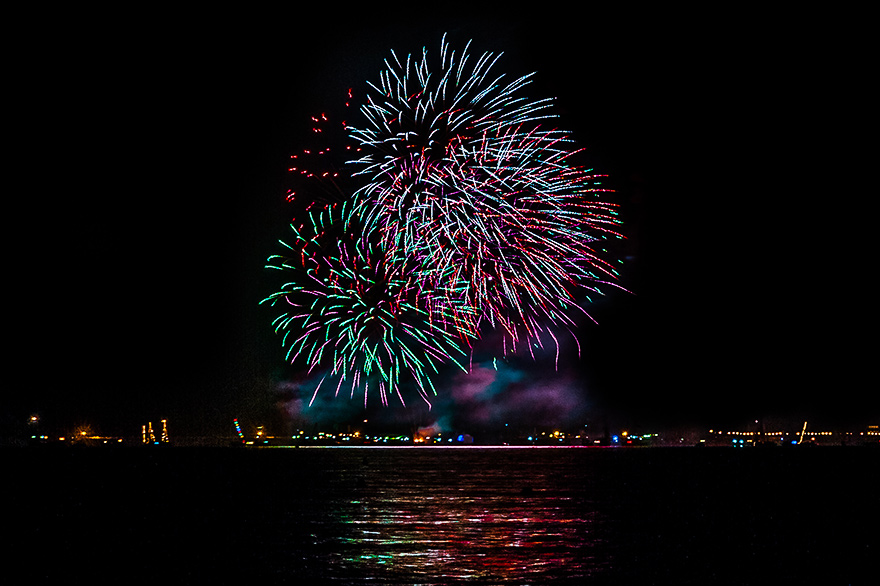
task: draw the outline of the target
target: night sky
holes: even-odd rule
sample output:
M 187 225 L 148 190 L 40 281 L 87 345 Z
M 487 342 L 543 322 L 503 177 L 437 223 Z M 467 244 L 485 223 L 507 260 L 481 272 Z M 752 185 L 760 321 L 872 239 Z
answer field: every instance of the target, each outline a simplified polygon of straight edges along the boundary
M 853 180 L 858 168 L 844 152 L 863 104 L 856 64 L 845 51 L 777 18 L 771 23 L 732 15 L 633 14 L 587 11 L 576 18 L 562 13 L 485 18 L 349 15 L 339 18 L 267 13 L 253 23 L 234 15 L 125 16 L 100 27 L 54 23 L 21 40 L 6 89 L 16 97 L 9 124 L 17 148 L 10 168 L 18 179 L 7 195 L 7 253 L 12 259 L 9 374 L 0 415 L 7 430 L 34 412 L 50 425 L 88 424 L 105 433 L 137 433 L 142 423 L 164 417 L 191 433 L 226 433 L 232 417 L 283 425 L 282 414 L 323 422 L 358 420 L 362 399 L 317 402 L 319 411 L 304 414 L 294 403 L 303 380 L 285 366 L 280 340 L 271 331 L 272 312 L 257 304 L 274 286 L 262 265 L 286 231 L 293 211 L 283 198 L 291 182 L 288 159 L 311 139 L 309 117 L 339 104 L 347 90 L 376 79 L 391 48 L 400 54 L 437 50 L 444 31 L 455 48 L 473 39 L 471 54 L 505 51 L 496 69 L 515 75 L 538 72 L 526 95 L 555 98 L 561 126 L 570 129 L 595 170 L 608 174 L 625 223 L 621 282 L 632 294 L 613 290 L 590 311 L 598 322 L 581 327 L 582 358 L 553 373 L 552 361 L 509 364 L 494 374 L 481 367 L 469 381 L 450 375 L 431 415 L 419 405 L 368 413 L 373 418 L 427 423 L 439 417 L 460 427 L 572 417 L 646 427 L 670 425 L 744 426 L 758 418 L 858 426 L 880 419 L 876 389 L 862 377 L 871 352 L 873 316 L 858 309 L 866 299 L 868 247 L 861 204 L 872 193 Z

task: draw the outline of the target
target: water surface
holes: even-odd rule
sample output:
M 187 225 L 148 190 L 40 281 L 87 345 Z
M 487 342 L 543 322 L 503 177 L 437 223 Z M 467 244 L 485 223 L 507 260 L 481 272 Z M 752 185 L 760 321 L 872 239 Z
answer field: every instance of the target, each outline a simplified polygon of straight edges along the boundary
M 874 584 L 876 559 L 880 559 L 879 451 L 859 448 L 762 449 L 392 448 L 224 449 L 108 449 L 52 450 L 11 449 L 0 453 L 15 490 L 3 509 L 17 538 L 9 557 L 27 570 L 36 582 L 57 583 L 76 577 L 104 577 L 123 583 L 144 579 L 166 579 L 179 583 L 358 584 Z

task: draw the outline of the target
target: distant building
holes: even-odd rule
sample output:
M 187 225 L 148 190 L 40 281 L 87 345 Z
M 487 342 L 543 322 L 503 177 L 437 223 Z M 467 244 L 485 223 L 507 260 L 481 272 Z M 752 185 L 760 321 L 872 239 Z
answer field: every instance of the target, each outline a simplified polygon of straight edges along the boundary
M 161 420 L 162 428 L 160 438 L 157 440 L 153 427 L 152 422 L 142 425 L 142 444 L 147 445 L 152 445 L 169 444 L 169 437 L 166 418 Z

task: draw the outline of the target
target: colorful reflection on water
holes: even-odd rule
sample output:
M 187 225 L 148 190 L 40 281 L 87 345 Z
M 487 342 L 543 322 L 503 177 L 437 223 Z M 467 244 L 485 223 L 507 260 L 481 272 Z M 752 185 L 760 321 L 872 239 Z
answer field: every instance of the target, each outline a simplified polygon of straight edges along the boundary
M 513 504 L 511 497 L 415 496 L 384 498 L 370 504 L 354 501 L 348 517 L 341 520 L 349 526 L 338 542 L 352 547 L 341 560 L 344 565 L 382 566 L 399 568 L 413 575 L 441 576 L 463 579 L 494 576 L 519 576 L 545 573 L 548 569 L 577 568 L 583 558 L 583 548 L 591 546 L 593 515 L 570 511 L 571 504 L 560 499 L 549 502 L 540 502 L 540 497 L 523 498 L 521 504 Z
M 365 455 L 344 454 L 349 468 L 343 474 L 350 486 L 333 486 L 323 494 L 332 500 L 331 524 L 319 523 L 314 536 L 318 550 L 333 557 L 329 573 L 339 576 L 372 576 L 383 579 L 407 576 L 419 583 L 423 580 L 488 581 L 492 583 L 526 583 L 554 578 L 588 577 L 611 567 L 610 551 L 602 538 L 604 518 L 595 510 L 583 469 L 559 450 L 529 459 L 521 449 L 516 454 L 489 450 L 481 454 L 452 448 L 444 453 L 397 454 L 372 452 Z

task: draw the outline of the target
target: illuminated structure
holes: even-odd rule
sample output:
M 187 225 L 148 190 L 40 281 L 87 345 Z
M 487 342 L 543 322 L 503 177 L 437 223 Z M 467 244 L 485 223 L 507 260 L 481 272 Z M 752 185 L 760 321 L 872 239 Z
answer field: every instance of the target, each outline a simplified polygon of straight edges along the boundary
M 142 425 L 142 444 L 147 445 L 169 444 L 169 437 L 167 427 L 167 419 L 161 419 L 162 428 L 160 438 L 158 441 L 154 432 L 152 422 L 148 422 L 146 425 Z
M 237 433 L 243 444 L 245 441 L 244 435 L 241 429 L 239 422 L 237 418 L 235 418 L 234 421 L 234 425 Z

